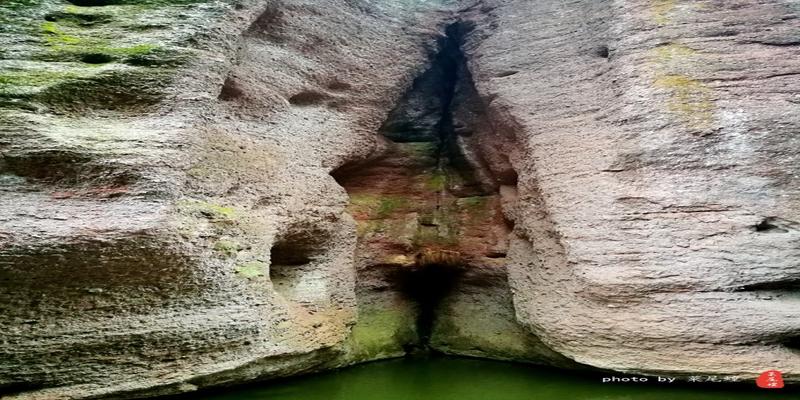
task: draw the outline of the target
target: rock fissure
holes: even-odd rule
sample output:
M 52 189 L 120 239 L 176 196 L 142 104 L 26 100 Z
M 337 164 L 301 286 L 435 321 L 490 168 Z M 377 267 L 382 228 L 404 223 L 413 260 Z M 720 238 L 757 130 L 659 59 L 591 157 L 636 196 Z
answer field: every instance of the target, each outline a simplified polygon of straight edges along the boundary
M 341 167 L 332 174 L 350 195 L 349 211 L 358 223 L 357 270 L 357 297 L 359 305 L 359 321 L 354 329 L 354 340 L 368 343 L 364 357 L 371 358 L 410 352 L 427 351 L 515 359 L 537 344 L 533 335 L 524 333 L 516 322 L 505 267 L 508 242 L 513 226 L 507 212 L 514 200 L 516 176 L 506 155 L 490 142 L 494 134 L 485 103 L 477 94 L 462 46 L 470 30 L 471 22 L 458 20 L 448 26 L 428 69 L 419 76 L 388 116 L 380 129 L 381 143 L 378 151 L 367 159 Z

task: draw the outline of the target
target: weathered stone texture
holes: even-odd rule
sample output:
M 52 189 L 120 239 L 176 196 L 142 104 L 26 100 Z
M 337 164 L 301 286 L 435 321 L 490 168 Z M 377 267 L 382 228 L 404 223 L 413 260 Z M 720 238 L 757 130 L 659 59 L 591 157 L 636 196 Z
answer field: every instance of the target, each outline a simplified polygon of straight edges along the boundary
M 520 176 L 517 227 L 512 278 L 518 317 L 555 350 L 587 365 L 633 372 L 733 375 L 750 378 L 765 369 L 776 368 L 797 380 L 800 363 L 796 339 L 800 331 L 800 304 L 796 293 L 800 269 L 798 150 L 800 68 L 796 32 L 799 26 L 797 2 L 779 1 L 567 1 L 490 1 L 483 4 L 482 30 L 466 48 L 480 93 L 491 102 L 491 114 L 496 125 L 513 131 L 525 153 L 512 160 Z
M 77 6 L 55 0 L 3 3 L 3 17 L 11 21 L 1 41 L 16 44 L 4 52 L 0 85 L 2 107 L 0 227 L 0 386 L 7 392 L 39 390 L 22 398 L 80 397 L 119 393 L 129 396 L 186 391 L 202 386 L 274 377 L 339 365 L 347 360 L 346 340 L 355 318 L 353 253 L 356 227 L 344 210 L 347 196 L 327 173 L 344 162 L 370 153 L 385 115 L 425 64 L 438 34 L 441 4 L 344 1 L 145 2 L 123 1 L 107 6 Z M 131 63 L 129 51 L 159 46 L 186 56 L 174 65 Z M 82 57 L 95 53 L 110 57 L 95 66 Z M 114 89 L 96 82 L 104 73 L 116 80 Z M 142 84 L 157 102 L 137 100 L 142 93 Z M 125 52 L 111 47 L 111 40 L 124 42 Z M 136 75 L 123 79 L 115 72 L 134 71 Z M 153 75 L 169 78 L 152 82 Z M 62 69 L 70 74 L 51 74 Z
M 479 2 L 326 0 L 159 1 L 118 0 L 99 7 L 85 1 L 17 0 L 0 2 L 0 390 L 25 399 L 153 395 L 290 375 L 405 353 L 401 344 L 414 339 L 413 305 L 386 286 L 385 277 L 365 267 L 361 288 L 356 286 L 358 234 L 345 191 L 329 173 L 387 150 L 378 130 L 415 79 L 427 69 L 447 26 L 460 18 L 465 29 L 462 47 L 475 87 L 458 82 L 452 112 L 458 147 L 491 197 L 490 219 L 505 227 L 498 245 L 475 246 L 473 259 L 493 258 L 488 271 L 470 270 L 471 284 L 439 305 L 448 315 L 433 327 L 433 347 L 453 353 L 625 371 L 679 375 L 711 374 L 751 378 L 766 368 L 782 370 L 789 381 L 800 381 L 800 169 L 800 21 L 797 1 L 579 0 L 486 0 Z M 498 319 L 476 326 L 468 317 L 482 313 Z M 431 126 L 431 113 L 422 112 L 418 122 Z

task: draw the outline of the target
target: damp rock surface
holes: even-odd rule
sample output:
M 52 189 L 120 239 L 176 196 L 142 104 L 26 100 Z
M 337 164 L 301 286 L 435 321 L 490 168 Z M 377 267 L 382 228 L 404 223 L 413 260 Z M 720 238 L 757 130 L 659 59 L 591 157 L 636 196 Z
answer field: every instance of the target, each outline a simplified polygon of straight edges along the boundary
M 646 374 L 726 376 L 751 379 L 767 368 L 782 370 L 787 381 L 799 380 L 800 304 L 798 300 L 800 229 L 798 166 L 798 6 L 792 1 L 453 1 L 11 0 L 0 3 L 0 394 L 19 399 L 129 398 L 188 392 L 207 387 L 275 378 L 423 351 Z

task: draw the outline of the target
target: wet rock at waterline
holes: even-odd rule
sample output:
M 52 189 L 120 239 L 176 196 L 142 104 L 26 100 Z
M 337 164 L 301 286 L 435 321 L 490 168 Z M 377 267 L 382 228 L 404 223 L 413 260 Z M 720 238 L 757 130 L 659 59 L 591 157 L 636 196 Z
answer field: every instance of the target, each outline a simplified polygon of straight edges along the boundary
M 790 2 L 574 1 L 393 2 L 389 1 L 149 1 L 79 2 L 32 0 L 0 3 L 0 318 L 0 392 L 26 398 L 159 395 L 295 374 L 430 349 L 448 353 L 558 365 L 677 376 L 708 374 L 753 378 L 764 369 L 782 370 L 787 381 L 798 381 L 800 322 L 797 283 L 800 278 L 797 139 L 798 8 Z

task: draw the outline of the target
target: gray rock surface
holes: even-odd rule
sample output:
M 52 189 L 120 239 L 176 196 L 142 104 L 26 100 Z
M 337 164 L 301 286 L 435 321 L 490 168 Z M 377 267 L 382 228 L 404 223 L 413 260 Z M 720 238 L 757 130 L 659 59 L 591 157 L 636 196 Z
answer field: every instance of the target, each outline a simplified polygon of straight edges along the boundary
M 800 7 L 796 1 L 494 0 L 456 4 L 438 1 L 117 1 L 110 5 L 86 6 L 81 1 L 17 0 L 0 3 L 0 350 L 0 391 L 25 399 L 151 396 L 302 373 L 403 353 L 394 334 L 413 335 L 413 305 L 395 296 L 357 298 L 358 234 L 345 191 L 329 174 L 337 168 L 381 154 L 387 144 L 376 133 L 415 79 L 427 69 L 446 26 L 460 18 L 468 27 L 462 46 L 476 88 L 457 87 L 453 120 L 461 149 L 513 227 L 500 271 L 487 272 L 494 284 L 469 287 L 444 300 L 448 326 L 437 345 L 443 350 L 467 355 L 473 343 L 488 343 L 473 355 L 643 373 L 753 377 L 765 369 L 780 369 L 788 380 L 800 381 L 800 187 L 799 183 Z M 483 327 L 468 324 L 470 308 L 478 305 L 514 334 L 487 341 Z M 359 324 L 365 300 L 380 318 L 394 310 L 388 337 L 381 319 Z
M 800 65 L 795 34 L 799 26 L 797 1 L 728 2 L 638 1 L 486 1 L 483 6 L 479 34 L 473 35 L 466 49 L 479 91 L 490 102 L 490 114 L 496 128 L 511 131 L 522 149 L 511 159 L 519 175 L 519 197 L 515 209 L 517 239 L 512 244 L 511 278 L 518 318 L 553 349 L 581 363 L 615 370 L 683 375 L 729 375 L 750 379 L 765 369 L 779 369 L 796 381 L 800 372 L 800 298 L 796 287 L 800 276 L 800 226 L 798 156 Z
M 192 390 L 198 387 L 293 374 L 343 363 L 347 353 L 346 340 L 355 318 L 353 250 L 355 225 L 344 210 L 348 198 L 328 173 L 333 167 L 371 152 L 385 115 L 425 64 L 429 47 L 435 43 L 439 21 L 448 14 L 435 11 L 439 4 L 335 1 L 325 2 L 276 1 L 152 3 L 80 7 L 57 1 L 4 3 L 3 17 L 13 16 L 16 29 L 5 33 L 3 41 L 36 44 L 5 55 L 3 62 L 2 159 L 2 195 L 0 199 L 0 386 L 7 392 L 30 392 L 20 398 L 72 398 L 118 393 L 134 396 Z M 83 52 L 124 53 L 103 42 L 99 49 L 82 42 L 123 35 L 126 52 L 140 43 L 172 49 L 191 56 L 175 67 L 130 65 L 123 57 L 95 66 L 73 59 L 39 60 L 39 53 L 83 57 Z M 146 83 L 157 103 L 101 97 L 110 91 L 91 79 L 133 69 L 118 98 L 139 95 L 139 83 L 160 74 L 171 76 L 162 84 Z M 177 21 L 190 32 L 177 36 L 177 26 L 156 24 Z M 71 72 L 63 76 L 50 74 L 56 68 Z M 93 101 L 74 102 L 76 95 Z

